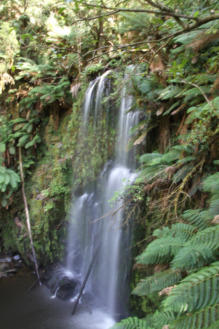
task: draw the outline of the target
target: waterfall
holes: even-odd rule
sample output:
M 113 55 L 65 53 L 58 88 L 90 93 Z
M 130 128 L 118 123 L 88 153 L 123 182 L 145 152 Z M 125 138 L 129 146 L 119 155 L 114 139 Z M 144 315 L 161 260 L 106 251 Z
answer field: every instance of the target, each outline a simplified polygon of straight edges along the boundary
M 95 264 L 86 286 L 85 293 L 89 295 L 92 300 L 92 307 L 103 310 L 107 314 L 115 320 L 127 315 L 128 284 L 130 245 L 130 231 L 129 226 L 123 224 L 123 201 L 120 196 L 116 201 L 112 201 L 116 193 L 122 193 L 126 185 L 134 180 L 135 176 L 135 166 L 134 153 L 128 150 L 128 145 L 131 134 L 131 130 L 138 122 L 139 112 L 130 111 L 133 101 L 129 94 L 127 85 L 122 89 L 121 102 L 118 115 L 117 136 L 114 161 L 106 164 L 97 180 L 95 187 L 90 190 L 85 190 L 83 194 L 75 199 L 71 207 L 68 234 L 66 266 L 67 272 L 78 280 L 82 281 L 95 254 L 97 252 Z M 88 122 L 90 113 L 94 108 L 94 125 L 98 118 L 98 114 L 101 110 L 103 97 L 107 82 L 109 70 L 100 77 L 91 82 L 86 92 L 83 110 L 83 128 Z
M 106 78 L 111 72 L 111 70 L 108 70 L 101 76 L 90 82 L 89 86 L 86 92 L 84 104 L 83 126 L 86 126 L 88 121 L 89 115 L 92 108 L 92 105 L 95 104 L 94 107 L 94 118 L 96 122 L 97 118 L 99 112 L 101 108 L 101 102 L 103 97 L 103 93 L 106 85 L 107 80 Z M 97 87 L 96 94 L 95 92 L 95 88 Z M 95 99 L 94 101 L 94 97 L 95 95 Z

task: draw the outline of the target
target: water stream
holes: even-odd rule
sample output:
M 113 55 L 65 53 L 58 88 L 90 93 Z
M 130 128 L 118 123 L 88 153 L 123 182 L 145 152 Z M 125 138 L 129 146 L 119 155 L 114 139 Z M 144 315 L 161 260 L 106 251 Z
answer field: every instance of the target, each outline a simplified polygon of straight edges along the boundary
M 122 89 L 121 103 L 118 115 L 117 135 L 114 160 L 110 164 L 106 164 L 95 185 L 92 190 L 87 190 L 72 203 L 67 247 L 66 272 L 76 279 L 81 281 L 85 276 L 96 252 L 97 254 L 94 268 L 92 271 L 86 286 L 85 292 L 90 298 L 92 302 L 92 308 L 100 310 L 111 318 L 115 320 L 127 315 L 127 304 L 129 292 L 128 284 L 130 248 L 130 230 L 128 225 L 124 225 L 123 220 L 123 202 L 120 196 L 117 201 L 111 201 L 115 197 L 115 193 L 122 193 L 126 185 L 134 180 L 135 176 L 135 158 L 133 152 L 129 151 L 128 146 L 131 130 L 138 122 L 139 116 L 138 112 L 129 111 L 132 105 L 132 98 L 127 91 L 127 85 Z M 83 121 L 82 126 L 87 124 L 90 112 L 94 106 L 95 121 L 97 120 L 98 114 L 101 110 L 101 105 L 104 93 L 107 77 L 110 71 L 106 71 L 102 76 L 91 82 L 85 96 Z

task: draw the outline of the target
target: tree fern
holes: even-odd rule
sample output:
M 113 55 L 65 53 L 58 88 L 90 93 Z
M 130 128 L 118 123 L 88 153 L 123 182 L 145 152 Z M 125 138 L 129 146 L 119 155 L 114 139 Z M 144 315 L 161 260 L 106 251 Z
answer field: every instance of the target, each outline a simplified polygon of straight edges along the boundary
M 219 226 L 214 227 L 214 226 L 199 232 L 193 237 L 185 245 L 174 258 L 172 262 L 172 268 L 179 268 L 187 270 L 204 266 L 204 265 L 208 264 L 214 260 L 216 256 L 215 252 L 219 249 Z
M 172 329 L 208 329 L 217 329 L 219 324 L 219 303 L 215 304 L 216 305 L 206 307 L 197 312 L 193 313 L 186 313 L 184 316 L 180 317 L 171 323 L 170 324 L 169 328 Z
M 155 274 L 142 280 L 132 293 L 141 296 L 147 295 L 154 292 L 158 292 L 168 287 L 173 288 L 168 290 L 169 295 L 165 299 L 162 304 L 162 310 L 155 313 L 151 326 L 156 329 L 167 325 L 169 329 L 214 329 L 218 328 L 219 320 L 219 262 L 211 263 L 217 259 L 219 247 L 219 226 L 212 225 L 212 221 L 215 215 L 219 213 L 219 177 L 217 173 L 205 179 L 203 183 L 203 189 L 207 192 L 211 193 L 209 208 L 205 210 L 202 209 L 188 210 L 183 213 L 182 218 L 188 223 L 178 223 L 174 224 L 170 227 L 165 227 L 154 231 L 153 236 L 157 238 L 148 245 L 146 249 L 141 255 L 137 257 L 137 262 L 145 264 L 154 264 L 169 263 L 170 269 Z M 157 162 L 162 163 L 162 158 L 157 157 Z M 188 275 L 183 279 L 181 278 L 186 274 Z
M 164 327 L 164 326 L 169 324 L 173 322 L 176 318 L 176 314 L 172 311 L 167 311 L 159 312 L 161 311 L 156 311 L 152 319 L 154 329 L 155 328 L 159 328 L 159 329 Z
M 169 296 L 164 300 L 163 305 L 165 310 L 170 310 L 178 313 L 178 314 L 186 312 L 193 312 L 213 305 L 219 302 L 219 293 L 218 295 L 219 287 L 219 262 L 215 262 L 209 266 L 202 269 L 196 273 L 190 275 L 181 281 L 179 285 L 173 288 Z
M 171 264 L 171 267 L 177 269 L 187 270 L 187 271 L 202 267 L 203 266 L 210 263 L 211 261 L 215 260 L 215 256 L 213 252 L 210 248 L 203 244 L 198 245 L 194 245 L 194 247 L 191 243 L 190 245 L 183 248 L 182 248 L 179 252 L 174 258 Z
M 155 165 L 159 164 L 162 157 L 162 154 L 154 152 L 155 153 L 149 153 L 143 154 L 140 158 L 140 163 L 144 163 L 144 164 L 149 166 L 154 165 Z
M 165 237 L 163 238 L 157 239 L 149 244 L 145 251 L 140 255 L 137 258 L 137 262 L 141 264 L 161 264 L 171 261 L 171 260 L 183 246 L 185 242 L 185 239 L 177 237 L 176 238 L 170 237 Z
M 171 236 L 169 237 L 177 237 L 181 238 L 185 241 L 192 237 L 196 230 L 195 226 L 194 226 L 190 224 L 180 223 L 176 223 L 171 226 L 171 228 L 165 227 L 161 228 L 163 229 L 158 229 L 153 232 L 153 236 L 155 236 L 158 238 Z
M 155 236 L 158 238 L 149 244 L 145 251 L 137 257 L 137 262 L 143 264 L 154 264 L 165 263 L 171 260 L 180 250 L 188 240 L 192 237 L 195 232 L 196 228 L 192 225 L 183 223 L 177 223 L 173 224 L 171 228 L 165 227 L 162 229 L 155 230 L 153 234 Z
M 165 288 L 173 285 L 177 283 L 181 280 L 182 276 L 181 272 L 178 270 L 168 269 L 170 270 L 163 271 L 155 274 L 139 282 L 135 289 L 134 289 L 132 293 L 139 296 L 145 296 L 151 294 L 155 292 L 158 292 Z

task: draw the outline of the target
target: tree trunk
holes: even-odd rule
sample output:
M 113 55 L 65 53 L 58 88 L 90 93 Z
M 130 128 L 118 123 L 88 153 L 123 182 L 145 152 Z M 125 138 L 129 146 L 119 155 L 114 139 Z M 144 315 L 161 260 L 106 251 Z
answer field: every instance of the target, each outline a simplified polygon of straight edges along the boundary
M 36 275 L 39 282 L 41 285 L 40 279 L 38 267 L 38 264 L 35 250 L 33 242 L 32 231 L 31 227 L 30 218 L 27 200 L 25 191 L 24 180 L 24 175 L 22 158 L 22 154 L 21 147 L 19 147 L 19 163 L 21 180 L 22 188 L 22 193 L 24 204 L 26 218 L 26 222 L 28 231 L 32 253 L 35 269 Z

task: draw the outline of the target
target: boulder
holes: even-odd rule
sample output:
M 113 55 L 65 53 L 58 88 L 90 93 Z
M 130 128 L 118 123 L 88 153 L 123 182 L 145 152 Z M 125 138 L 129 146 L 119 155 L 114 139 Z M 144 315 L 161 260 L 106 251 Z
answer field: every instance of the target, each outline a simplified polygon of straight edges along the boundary
M 56 297 L 61 299 L 64 300 L 68 300 L 72 298 L 77 294 L 80 283 L 75 279 L 67 277 L 63 277 L 63 278 L 59 283 L 59 285 L 56 293 Z
M 74 275 L 71 273 L 68 274 L 65 268 L 64 268 L 59 264 L 54 264 L 49 266 L 48 266 L 46 270 L 41 276 L 42 283 L 47 286 L 53 296 L 63 300 L 68 300 L 74 297 L 79 292 L 80 282 L 79 278 Z

